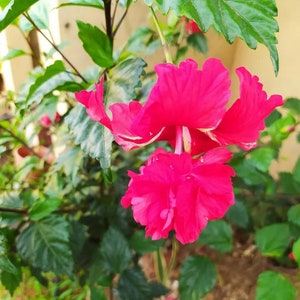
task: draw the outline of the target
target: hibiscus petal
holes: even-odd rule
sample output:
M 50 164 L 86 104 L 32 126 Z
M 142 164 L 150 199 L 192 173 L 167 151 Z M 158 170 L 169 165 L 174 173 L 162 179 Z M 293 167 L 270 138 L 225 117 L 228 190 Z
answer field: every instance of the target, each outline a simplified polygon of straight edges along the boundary
M 132 204 L 133 216 L 135 220 L 146 227 L 146 235 L 150 236 L 154 239 L 162 238 L 166 238 L 171 230 L 175 230 L 177 239 L 183 244 L 193 242 L 198 238 L 199 234 L 206 225 L 208 220 L 218 218 L 223 216 L 233 202 L 233 189 L 231 181 L 231 177 L 235 175 L 232 168 L 223 164 L 231 158 L 231 153 L 225 149 L 217 149 L 210 151 L 200 159 L 194 159 L 187 153 L 176 154 L 162 150 L 164 149 L 157 149 L 147 162 L 145 166 L 141 167 L 139 175 L 129 171 L 131 179 L 126 193 L 122 199 L 121 204 L 126 207 Z
M 99 83 L 100 84 L 95 84 L 96 90 L 97 91 L 85 91 L 85 90 L 78 92 L 75 93 L 75 96 L 78 101 L 86 107 L 87 114 L 88 114 L 91 119 L 102 124 L 110 129 L 111 129 L 111 126 L 110 121 L 106 113 L 103 101 L 104 89 L 104 78 L 102 77 Z
M 218 127 L 209 133 L 210 137 L 218 142 L 219 144 L 224 145 L 235 144 L 246 150 L 248 150 L 256 146 L 259 136 L 259 132 L 265 128 L 264 120 L 276 107 L 283 104 L 283 98 L 279 95 L 272 95 L 268 100 L 266 92 L 262 90 L 262 85 L 258 80 L 258 76 L 253 76 L 243 67 L 236 70 L 240 80 L 240 97 L 231 107 L 226 113 Z
M 197 69 L 197 63 L 190 59 L 180 63 L 179 68 L 171 64 L 160 64 L 155 67 L 159 79 L 153 88 L 145 105 L 135 119 L 132 125 L 132 129 L 140 135 L 145 136 L 151 132 L 154 136 L 164 127 L 170 127 L 183 126 L 197 129 L 201 128 L 208 129 L 215 128 L 218 124 L 226 111 L 225 107 L 230 97 L 231 92 L 229 90 L 230 83 L 228 70 L 216 59 L 209 59 L 204 63 L 202 71 Z

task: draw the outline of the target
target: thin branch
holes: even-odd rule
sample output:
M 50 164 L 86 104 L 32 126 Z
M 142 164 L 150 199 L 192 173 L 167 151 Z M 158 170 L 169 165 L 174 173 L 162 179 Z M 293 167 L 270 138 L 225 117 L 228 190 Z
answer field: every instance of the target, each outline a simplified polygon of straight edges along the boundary
M 81 74 L 78 70 L 70 61 L 63 53 L 58 47 L 58 46 L 49 39 L 39 28 L 31 18 L 28 14 L 24 13 L 23 14 L 24 16 L 37 30 L 51 45 L 62 57 L 70 66 L 81 79 L 86 83 L 87 83 L 87 81 Z
M 129 9 L 128 10 L 128 6 L 125 11 L 119 21 L 116 27 L 113 32 L 113 36 L 114 38 L 120 26 L 125 18 L 127 14 Z
M 21 144 L 33 155 L 39 158 L 41 158 L 39 154 L 32 149 L 26 142 L 15 134 L 10 130 L 6 128 L 0 124 L 0 128 L 7 132 L 17 141 Z
M 111 27 L 113 28 L 114 27 L 114 23 L 117 9 L 119 1 L 120 0 L 116 0 L 116 1 L 113 13 L 111 20 Z
M 27 214 L 28 212 L 28 210 L 26 209 L 18 209 L 14 208 L 0 207 L 0 212 L 16 213 L 21 214 Z

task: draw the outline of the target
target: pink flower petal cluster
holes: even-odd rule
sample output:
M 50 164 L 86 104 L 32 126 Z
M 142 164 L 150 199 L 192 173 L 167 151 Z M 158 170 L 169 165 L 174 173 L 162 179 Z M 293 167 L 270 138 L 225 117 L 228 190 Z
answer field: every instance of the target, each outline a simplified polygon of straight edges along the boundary
M 187 153 L 176 154 L 171 152 L 167 152 L 159 148 L 150 157 L 146 165 L 141 167 L 139 174 L 129 171 L 130 180 L 128 189 L 120 203 L 125 207 L 132 205 L 134 220 L 146 227 L 146 235 L 150 236 L 154 239 L 167 238 L 170 231 L 174 230 L 176 233 L 176 238 L 183 244 L 196 240 L 202 230 L 207 224 L 208 220 L 213 220 L 223 217 L 229 206 L 234 203 L 234 198 L 231 180 L 231 176 L 234 176 L 234 171 L 230 166 L 223 164 L 231 158 L 231 152 L 224 148 L 217 148 L 209 151 L 200 158 L 194 159 Z
M 275 108 L 283 103 L 282 97 L 278 95 L 268 97 L 257 77 L 252 75 L 244 68 L 238 68 L 236 72 L 240 81 L 240 96 L 228 110 L 227 106 L 231 98 L 229 72 L 218 59 L 208 59 L 204 64 L 202 70 L 198 70 L 198 65 L 194 60 L 189 59 L 176 66 L 170 63 L 160 64 L 155 67 L 158 79 L 144 105 L 137 101 L 131 101 L 127 104 L 123 103 L 115 103 L 109 106 L 111 118 L 107 113 L 103 102 L 104 90 L 104 82 L 102 78 L 95 91 L 82 91 L 75 94 L 77 100 L 85 106 L 88 114 L 91 118 L 109 128 L 118 144 L 125 150 L 129 150 L 162 140 L 169 142 L 175 149 L 175 153 L 167 152 L 162 149 L 157 149 L 140 169 L 138 174 L 129 171 L 130 181 L 128 189 L 121 202 L 124 207 L 132 206 L 134 219 L 146 227 L 146 234 L 155 239 L 166 238 L 170 231 L 175 231 L 177 239 L 182 243 L 194 242 L 208 221 L 223 217 L 234 200 L 231 178 L 234 174 L 233 169 L 225 164 L 232 155 L 224 146 L 235 144 L 246 150 L 255 147 L 261 130 L 264 129 L 264 120 Z
M 120 144 L 124 150 L 129 150 L 146 145 L 154 141 L 165 140 L 175 147 L 177 126 L 182 127 L 183 133 L 184 151 L 196 155 L 219 146 L 225 146 L 235 144 L 246 150 L 255 147 L 261 130 L 265 127 L 264 120 L 275 108 L 283 103 L 282 97 L 278 95 L 272 95 L 269 99 L 257 77 L 252 75 L 243 67 L 237 69 L 237 74 L 240 80 L 240 96 L 227 111 L 226 108 L 231 98 L 229 72 L 218 59 L 208 59 L 204 64 L 202 70 L 198 70 L 196 61 L 189 59 L 181 63 L 178 67 L 170 63 L 156 65 L 155 69 L 158 79 L 145 104 L 141 105 L 138 101 L 131 101 L 127 104 L 123 103 L 116 103 L 109 106 L 112 118 L 110 119 L 104 107 L 103 98 L 103 79 L 96 86 L 96 91 L 83 91 L 75 94 L 77 100 L 87 107 L 87 112 L 91 118 L 109 128 L 115 137 L 116 142 Z

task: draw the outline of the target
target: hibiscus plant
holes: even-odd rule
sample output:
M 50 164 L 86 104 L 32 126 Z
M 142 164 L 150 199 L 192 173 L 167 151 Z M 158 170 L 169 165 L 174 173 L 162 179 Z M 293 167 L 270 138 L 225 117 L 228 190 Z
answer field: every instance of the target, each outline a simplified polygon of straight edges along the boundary
M 38 58 L 27 80 L 18 90 L 3 92 L 7 112 L 0 115 L 0 275 L 1 281 L 0 294 L 7 300 L 24 292 L 25 287 L 33 289 L 30 299 L 122 299 L 127 300 L 168 299 L 197 300 L 222 285 L 218 269 L 223 256 L 234 251 L 241 234 L 263 256 L 271 258 L 277 265 L 296 268 L 300 261 L 300 210 L 299 199 L 300 157 L 291 173 L 270 174 L 270 164 L 278 158 L 283 141 L 299 129 L 300 101 L 296 98 L 283 99 L 280 95 L 268 95 L 258 77 L 242 66 L 237 69 L 235 75 L 239 80 L 239 96 L 232 100 L 231 74 L 219 58 L 208 58 L 202 65 L 187 55 L 190 46 L 204 55 L 208 50 L 206 32 L 211 27 L 231 43 L 238 37 L 254 50 L 259 42 L 268 48 L 276 75 L 279 69 L 275 35 L 278 30 L 276 5 L 274 0 L 234 1 L 140 0 L 148 11 L 153 25 L 139 28 L 129 36 L 125 45 L 118 50 L 113 42 L 128 12 L 138 1 L 64 0 L 57 9 L 74 6 L 81 10 L 89 7 L 102 12 L 105 17 L 105 27 L 98 27 L 77 19 L 78 35 L 83 47 L 94 63 L 87 72 L 80 73 L 64 53 L 62 45 L 56 45 L 51 36 L 48 21 L 48 2 L 40 0 L 1 0 L 0 31 L 11 25 L 18 27 L 31 47 L 30 34 L 39 34 L 54 48 L 48 53 L 31 53 Z M 256 300 L 296 299 L 296 288 L 283 274 L 266 268 L 257 277 Z M 162 51 L 165 57 L 152 69 L 147 66 L 147 54 Z M 27 53 L 13 48 L 1 60 L 6 61 Z M 120 20 L 116 20 L 116 10 L 120 11 Z M 61 59 L 54 59 L 53 53 L 60 54 Z M 219 254 L 218 259 L 214 259 L 210 252 Z

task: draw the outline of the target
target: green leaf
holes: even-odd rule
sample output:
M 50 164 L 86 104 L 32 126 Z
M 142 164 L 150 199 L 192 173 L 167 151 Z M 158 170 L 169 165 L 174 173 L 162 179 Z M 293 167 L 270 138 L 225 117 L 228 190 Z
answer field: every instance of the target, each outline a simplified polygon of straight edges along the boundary
M 266 127 L 268 127 L 272 125 L 275 121 L 279 120 L 282 116 L 280 112 L 279 111 L 275 109 L 266 119 L 265 121 Z
M 281 257 L 289 245 L 290 233 L 289 225 L 286 223 L 279 224 L 275 224 L 269 225 L 255 232 L 255 241 L 257 246 L 263 255 L 268 256 L 275 257 Z
M 13 49 L 11 50 L 5 55 L 1 58 L 1 61 L 9 60 L 23 55 L 27 54 L 24 50 L 20 49 Z
M 5 243 L 5 239 L 4 236 L 0 235 L 0 272 L 3 271 L 4 271 L 8 273 L 16 274 L 17 272 L 17 270 L 13 263 L 12 263 L 8 257 L 6 252 L 7 252 Z
M 268 131 L 271 137 L 273 142 L 280 145 L 282 142 L 284 140 L 289 136 L 292 131 L 291 129 L 293 129 L 296 124 L 296 122 L 295 118 L 291 115 L 287 115 L 287 116 L 281 118 L 276 121 L 270 126 L 269 125 Z
M 214 221 L 210 221 L 207 226 L 202 232 L 199 237 L 198 242 L 208 245 L 212 248 L 223 253 L 229 252 L 232 250 L 233 246 L 233 234 L 231 226 L 224 221 L 222 220 L 218 220 Z
M 285 102 L 283 107 L 288 109 L 292 112 L 298 115 L 300 115 L 300 99 L 296 98 L 287 98 Z
M 52 215 L 35 223 L 30 224 L 24 231 L 22 231 L 17 240 L 17 248 L 19 253 L 23 260 L 27 261 L 32 266 L 46 272 L 51 271 L 57 274 L 65 274 L 71 277 L 73 268 L 73 261 L 69 243 L 69 236 L 68 223 L 61 217 Z
M 46 197 L 46 199 L 35 202 L 29 211 L 29 216 L 31 220 L 36 221 L 48 216 L 59 207 L 62 201 L 62 199 L 61 198 L 51 197 Z
M 299 239 L 295 241 L 292 248 L 292 252 L 299 267 L 300 265 L 300 239 Z
M 114 60 L 112 54 L 112 46 L 108 36 L 102 31 L 97 27 L 90 24 L 79 21 L 77 21 L 77 25 L 79 30 L 78 35 L 83 44 L 83 47 L 95 63 L 101 67 L 108 68 L 114 65 Z
M 226 217 L 232 224 L 236 225 L 241 228 L 247 228 L 249 224 L 249 216 L 246 208 L 243 202 L 236 200 L 235 199 L 235 204 L 230 207 L 226 215 Z
M 281 274 L 273 271 L 266 271 L 261 273 L 258 278 L 258 282 L 256 292 L 255 300 L 296 300 L 296 290 L 292 283 Z
M 233 1 L 229 0 L 203 0 L 199 1 L 189 0 L 184 1 L 180 0 L 156 0 L 161 10 L 165 13 L 172 7 L 179 15 L 184 15 L 196 21 L 202 31 L 206 32 L 210 26 L 214 27 L 217 31 L 223 35 L 229 43 L 233 43 L 236 37 L 238 37 L 245 41 L 248 46 L 252 49 L 256 48 L 258 43 L 264 44 L 269 50 L 276 75 L 278 73 L 279 65 L 278 52 L 276 47 L 277 41 L 275 34 L 278 30 L 278 25 L 276 20 L 273 18 L 277 16 L 277 8 L 274 0 Z
M 49 0 L 39 0 L 38 2 L 31 7 L 28 13 L 29 13 L 31 19 L 32 19 L 39 29 L 48 29 L 49 27 Z
M 295 181 L 293 174 L 286 172 L 280 172 L 279 175 L 279 182 L 283 193 L 291 195 L 296 195 L 300 194 L 300 187 L 299 182 Z
M 265 179 L 262 173 L 261 173 L 257 170 L 249 159 L 241 159 L 234 164 L 233 167 L 236 172 L 237 177 L 241 178 L 246 184 L 251 186 L 256 185 L 261 185 L 265 183 Z
M 121 273 L 117 287 L 117 290 L 122 300 L 131 300 L 135 299 L 152 300 L 152 294 L 150 286 L 147 282 L 147 281 L 144 275 L 141 271 L 137 270 L 129 269 L 127 269 Z
M 264 172 L 268 171 L 272 161 L 275 156 L 276 152 L 273 148 L 270 148 L 267 147 L 263 148 L 257 148 L 250 152 L 251 161 L 256 168 L 261 171 Z
M 0 272 L 0 279 L 1 285 L 5 286 L 6 291 L 7 289 L 12 297 L 14 292 L 15 291 L 22 281 L 22 272 L 20 264 L 15 260 L 13 263 L 16 269 L 16 272 L 13 273 L 4 271 Z
M 288 211 L 288 221 L 291 222 L 296 225 L 300 226 L 300 204 L 296 204 L 298 205 L 293 205 Z
M 4 29 L 10 24 L 20 15 L 24 12 L 29 9 L 30 6 L 39 1 L 40 0 L 28 0 L 24 1 L 20 0 L 11 0 L 6 6 L 0 15 L 0 32 Z
M 104 8 L 104 4 L 102 0 L 68 0 L 70 1 L 60 4 L 59 8 L 60 7 L 67 6 L 84 6 L 97 8 L 102 9 Z
M 188 36 L 187 41 L 188 45 L 192 47 L 201 53 L 206 54 L 208 50 L 207 40 L 205 36 L 201 33 L 195 33 Z
M 70 113 L 66 118 L 65 121 L 69 127 L 73 134 L 75 144 L 79 144 L 83 152 L 89 154 L 92 158 L 96 158 L 100 163 L 102 168 L 106 169 L 110 167 L 111 159 L 111 153 L 113 137 L 109 130 L 105 127 L 98 123 L 90 119 L 86 112 L 86 109 L 82 105 L 78 104 Z
M 103 237 L 100 247 L 100 251 L 102 259 L 103 264 L 103 268 L 109 272 L 109 273 L 116 274 L 122 273 L 128 266 L 131 260 L 131 253 L 129 247 L 125 238 L 117 229 L 110 227 Z
M 105 98 L 106 106 L 110 105 L 116 102 L 120 102 L 127 103 L 136 97 L 136 88 L 140 86 L 140 78 L 144 73 L 144 68 L 146 64 L 144 60 L 140 58 L 131 58 L 121 62 L 109 72 L 110 79 L 105 87 Z
M 181 300 L 198 300 L 210 291 L 211 291 L 216 283 L 216 270 L 215 266 L 207 257 L 199 256 L 190 256 L 185 259 L 180 270 L 179 281 L 179 292 Z
M 163 239 L 159 240 L 152 240 L 152 239 L 148 237 L 148 238 L 145 237 L 145 233 L 142 229 L 138 231 L 134 232 L 130 240 L 130 247 L 140 254 L 144 254 L 153 252 L 157 250 L 164 244 L 164 240 Z
M 90 300 L 107 300 L 107 298 L 104 291 L 102 287 L 96 286 L 90 286 Z
M 38 104 L 42 100 L 44 96 L 68 82 L 74 82 L 74 76 L 67 72 L 64 66 L 62 61 L 55 61 L 52 65 L 48 66 L 43 74 L 39 77 L 36 80 L 31 86 L 28 94 L 26 98 L 27 105 L 34 104 L 32 103 Z
M 293 169 L 293 179 L 299 183 L 300 183 L 300 156 L 299 156 L 295 166 Z

